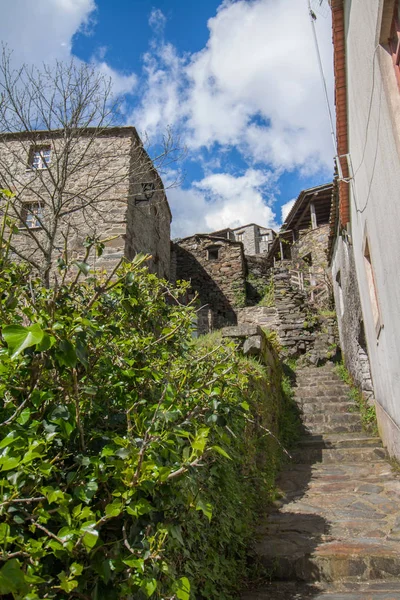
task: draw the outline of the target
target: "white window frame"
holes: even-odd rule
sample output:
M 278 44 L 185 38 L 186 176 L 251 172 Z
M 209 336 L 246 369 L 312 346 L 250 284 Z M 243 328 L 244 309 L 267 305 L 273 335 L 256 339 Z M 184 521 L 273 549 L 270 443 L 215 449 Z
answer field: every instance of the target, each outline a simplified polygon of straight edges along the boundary
M 30 202 L 24 202 L 22 209 L 22 228 L 29 229 L 37 229 L 42 228 L 43 214 L 43 207 L 39 201 L 34 201 Z
M 38 146 L 32 148 L 31 152 L 30 161 L 30 168 L 36 170 L 44 170 L 48 168 L 51 163 L 51 146 L 44 146 L 40 147 Z

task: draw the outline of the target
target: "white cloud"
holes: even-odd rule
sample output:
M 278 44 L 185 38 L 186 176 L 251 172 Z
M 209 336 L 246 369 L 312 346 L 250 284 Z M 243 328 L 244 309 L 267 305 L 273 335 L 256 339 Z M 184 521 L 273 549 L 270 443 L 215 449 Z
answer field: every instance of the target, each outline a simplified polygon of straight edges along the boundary
M 296 201 L 296 198 L 295 198 L 293 199 L 292 199 L 283 205 L 282 205 L 281 209 L 281 213 L 282 223 L 284 223 L 286 219 L 286 218 L 294 205 Z
M 23 63 L 34 64 L 39 67 L 44 63 L 50 63 L 56 59 L 63 61 L 71 60 L 72 40 L 74 35 L 80 31 L 88 34 L 94 23 L 96 7 L 95 0 L 41 0 L 37 3 L 30 0 L 20 0 L 7 3 L 7 9 L 2 11 L 2 22 L 1 41 L 7 45 L 13 51 L 12 60 L 16 67 Z M 115 93 L 120 94 L 131 92 L 136 84 L 136 76 L 132 74 L 122 74 L 111 68 L 104 59 L 105 48 L 99 49 L 98 56 L 93 58 L 93 63 L 98 66 L 101 71 L 112 79 Z
M 94 63 L 97 67 L 101 73 L 107 77 L 112 79 L 113 87 L 113 92 L 117 95 L 122 95 L 132 93 L 137 83 L 137 76 L 134 74 L 125 75 L 116 71 L 109 66 L 106 62 L 102 61 L 100 62 L 94 61 Z
M 253 222 L 266 227 L 276 227 L 275 216 L 270 206 L 265 203 L 264 198 L 268 197 L 271 203 L 273 201 L 274 177 L 270 171 L 266 173 L 260 170 L 249 169 L 242 175 L 236 176 L 226 173 L 217 173 L 210 175 L 195 183 L 192 189 L 186 190 L 180 188 L 168 190 L 168 197 L 174 216 L 172 224 L 173 236 L 183 237 L 198 232 L 207 232 L 227 227 L 237 227 L 243 224 Z
M 149 24 L 152 29 L 158 34 L 162 34 L 167 20 L 166 17 L 160 9 L 153 8 L 150 14 L 149 19 Z
M 144 56 L 144 64 L 145 82 L 140 91 L 142 100 L 140 106 L 134 111 L 129 120 L 141 131 L 145 131 L 149 136 L 154 137 L 165 131 L 166 126 L 177 124 L 183 117 L 182 107 L 184 100 L 184 92 L 182 87 L 185 62 L 183 58 L 179 57 L 173 45 L 169 44 L 162 44 L 158 47 L 154 46 L 153 51 L 148 53 Z
M 39 64 L 44 61 L 48 62 L 54 59 L 67 60 L 70 56 L 73 35 L 81 29 L 89 26 L 96 7 L 95 0 L 42 0 L 38 3 L 31 0 L 20 0 L 16 2 L 7 2 L 7 10 L 2 9 L 2 24 L 1 39 L 13 49 L 16 62 L 26 62 Z
M 147 57 L 146 72 L 147 81 L 141 108 L 134 113 L 134 120 L 154 132 L 167 124 L 179 123 L 186 132 L 186 139 L 190 148 L 209 147 L 216 143 L 226 146 L 236 145 L 251 163 L 267 163 L 276 168 L 292 169 L 299 168 L 308 174 L 323 169 L 332 171 L 332 151 L 325 105 L 306 4 L 297 0 L 238 0 L 223 2 L 214 18 L 209 20 L 209 41 L 203 50 L 191 56 L 179 56 L 173 47 L 160 45 Z M 332 57 L 330 20 L 318 17 L 318 27 L 321 50 L 328 77 L 327 83 L 332 98 L 333 91 Z

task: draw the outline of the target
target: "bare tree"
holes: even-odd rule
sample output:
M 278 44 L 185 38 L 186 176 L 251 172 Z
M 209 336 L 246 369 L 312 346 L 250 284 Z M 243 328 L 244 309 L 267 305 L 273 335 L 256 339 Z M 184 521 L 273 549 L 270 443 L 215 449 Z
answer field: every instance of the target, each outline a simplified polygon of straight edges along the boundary
M 72 61 L 68 63 L 56 62 L 41 69 L 24 65 L 17 69 L 13 69 L 10 51 L 3 49 L 0 65 L 0 187 L 12 190 L 15 196 L 8 209 L 20 228 L 20 235 L 14 238 L 11 248 L 16 255 L 32 264 L 47 284 L 56 261 L 82 249 L 83 231 L 93 239 L 123 235 L 129 226 L 127 208 L 131 205 L 144 216 L 152 219 L 158 212 L 150 213 L 149 203 L 167 205 L 160 174 L 182 156 L 179 144 L 169 129 L 152 160 L 134 128 L 120 127 L 121 115 L 119 103 L 112 93 L 112 82 L 91 65 Z

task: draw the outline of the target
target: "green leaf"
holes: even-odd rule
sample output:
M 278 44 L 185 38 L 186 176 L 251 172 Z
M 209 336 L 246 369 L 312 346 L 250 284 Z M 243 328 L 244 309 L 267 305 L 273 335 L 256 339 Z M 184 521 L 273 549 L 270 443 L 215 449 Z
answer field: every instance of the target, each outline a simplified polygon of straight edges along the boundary
M 42 352 L 46 351 L 51 348 L 54 342 L 54 338 L 49 336 L 47 333 L 44 333 L 43 338 L 39 344 L 37 344 L 36 349 L 37 351 Z
M 8 537 L 9 537 L 10 533 L 10 527 L 8 524 L 4 523 L 0 523 L 0 544 L 3 548 L 4 547 Z
M 192 443 L 192 445 L 193 449 L 198 451 L 200 454 L 203 453 L 206 445 L 210 429 L 208 428 L 201 428 L 197 433 L 195 438 Z
M 0 571 L 0 594 L 19 593 L 17 592 L 25 591 L 27 587 L 25 583 L 25 579 L 23 571 L 21 569 L 19 561 L 16 559 L 12 559 L 7 561 Z
M 145 594 L 147 597 L 151 597 L 154 593 L 157 587 L 157 581 L 153 578 L 154 579 L 145 580 L 141 585 L 141 589 Z
M 59 350 L 56 354 L 58 362 L 60 366 L 65 366 L 71 368 L 75 368 L 77 361 L 77 356 L 75 348 L 72 343 L 68 340 L 65 339 L 60 341 L 59 346 L 58 345 Z
M 25 425 L 29 420 L 31 414 L 31 410 L 29 408 L 25 408 L 20 414 L 17 420 L 17 422 L 21 425 Z
M 97 491 L 98 489 L 98 485 L 96 481 L 92 480 L 85 485 L 85 486 L 80 488 L 77 493 L 77 495 L 79 499 L 85 501 L 83 502 L 89 503 Z
M 189 600 L 190 598 L 190 584 L 189 580 L 185 577 L 183 577 L 174 583 L 174 589 L 177 599 L 182 600 Z
M 212 518 L 212 505 L 209 503 L 204 502 L 202 499 L 198 499 L 197 502 L 196 506 L 196 510 L 202 511 L 204 515 L 208 518 L 210 522 Z
M 58 489 L 54 489 L 53 487 L 49 486 L 41 488 L 41 493 L 43 493 L 47 499 L 50 504 L 59 500 L 63 500 L 65 495 L 63 491 Z
M 128 559 L 123 560 L 124 564 L 130 567 L 133 567 L 137 569 L 141 572 L 143 573 L 144 571 L 144 561 L 143 559 L 139 559 L 130 558 Z
M 224 457 L 230 460 L 232 460 L 228 453 L 222 448 L 219 446 L 215 445 L 210 448 Z
M 78 587 L 78 581 L 77 581 L 66 576 L 65 572 L 63 571 L 57 576 L 60 580 L 60 588 L 64 591 L 68 593 L 70 592 L 77 587 Z
M 0 442 L 0 449 L 8 446 L 20 438 L 15 431 L 10 431 Z
M 3 188 L 4 189 L 0 189 L 0 194 L 10 199 L 14 197 L 15 195 L 14 193 L 7 189 Z
M 78 576 L 82 574 L 83 570 L 83 565 L 81 565 L 77 563 L 72 563 L 72 565 L 70 567 L 70 571 L 73 576 Z
M 26 327 L 19 325 L 7 325 L 2 328 L 2 334 L 4 339 L 7 344 L 12 360 L 27 348 L 38 344 L 43 340 L 44 333 L 39 324 L 36 323 L 28 327 Z
M 77 341 L 76 348 L 76 354 L 78 359 L 85 368 L 88 368 L 89 364 L 88 359 L 88 351 L 86 346 L 82 341 L 78 339 Z
M 0 458 L 0 467 L 2 471 L 6 471 L 11 470 L 18 466 L 19 465 L 21 461 L 21 457 L 9 457 L 8 456 Z
M 83 262 L 77 261 L 74 262 L 74 263 L 83 274 L 86 275 L 90 272 L 90 265 L 82 261 Z
M 181 528 L 182 527 L 173 525 L 169 527 L 169 530 L 172 537 L 178 541 L 183 547 L 184 545 L 184 543 L 181 531 Z
M 67 407 L 63 405 L 59 405 L 55 407 L 55 408 L 48 419 L 52 422 L 56 422 L 56 423 L 60 420 L 68 421 L 70 417 L 70 415 Z
M 89 521 L 82 524 L 81 533 L 84 534 L 82 540 L 85 547 L 87 551 L 91 550 L 95 545 L 97 541 L 99 534 L 96 528 L 96 521 Z
M 106 506 L 105 511 L 106 516 L 111 517 L 115 517 L 119 515 L 121 513 L 122 509 L 122 503 L 118 501 L 114 502 Z
M 152 505 L 146 500 L 146 499 L 142 498 L 137 501 L 133 503 L 133 502 L 127 507 L 127 513 L 136 517 L 146 514 L 150 513 L 153 509 Z

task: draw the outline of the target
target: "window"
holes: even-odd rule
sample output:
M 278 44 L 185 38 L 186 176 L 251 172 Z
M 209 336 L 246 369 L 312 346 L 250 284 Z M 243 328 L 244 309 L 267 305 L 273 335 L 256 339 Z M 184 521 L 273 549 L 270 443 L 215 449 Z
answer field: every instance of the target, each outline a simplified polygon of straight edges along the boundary
M 207 249 L 207 259 L 210 260 L 218 260 L 219 256 L 219 247 L 211 247 Z
M 135 197 L 135 204 L 138 204 L 144 202 L 148 202 L 153 197 L 155 190 L 155 186 L 154 182 L 144 182 L 146 183 L 141 183 L 141 187 L 142 193 L 139 195 Z
M 369 293 L 371 304 L 372 314 L 377 337 L 378 336 L 382 327 L 376 289 L 375 283 L 375 279 L 372 265 L 368 239 L 369 238 L 365 237 L 364 248 L 364 263 L 366 274 Z
M 21 213 L 22 220 L 23 226 L 30 229 L 42 227 L 43 213 L 43 209 L 39 202 L 32 202 L 28 203 L 24 203 Z
M 398 85 L 400 86 L 400 4 L 399 0 L 396 0 L 394 10 L 391 26 L 390 36 L 389 41 L 389 45 L 393 60 L 393 63 L 395 68 Z
M 241 232 L 237 232 L 236 235 L 236 241 L 241 242 L 243 242 L 243 237 L 244 233 L 242 230 Z
M 51 146 L 42 146 L 40 147 L 36 146 L 31 149 L 30 155 L 29 166 L 34 169 L 47 169 L 51 162 Z

